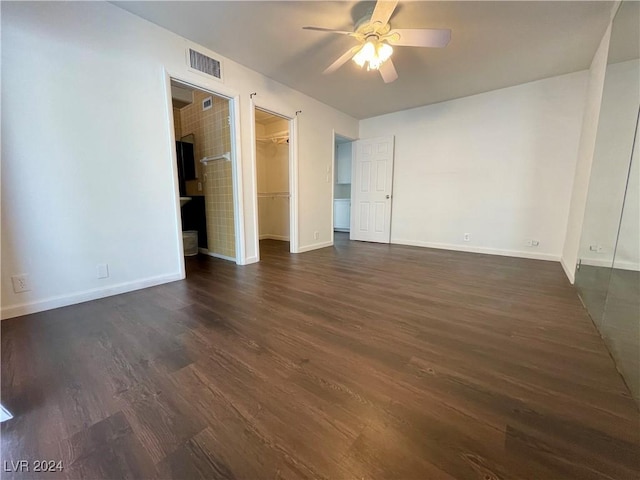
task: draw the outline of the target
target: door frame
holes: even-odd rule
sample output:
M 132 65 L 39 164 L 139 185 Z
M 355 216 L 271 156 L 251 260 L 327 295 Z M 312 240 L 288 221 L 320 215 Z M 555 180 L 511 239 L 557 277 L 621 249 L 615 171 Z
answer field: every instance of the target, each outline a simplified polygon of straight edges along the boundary
M 357 138 L 353 139 L 348 135 L 345 135 L 339 132 L 332 128 L 332 150 L 331 193 L 331 215 L 330 236 L 331 244 L 334 245 L 334 222 L 335 210 L 334 203 L 335 195 L 336 173 L 337 172 L 336 165 L 336 137 L 339 136 L 354 142 L 358 140 Z
M 180 198 L 177 165 L 177 154 L 175 150 L 175 129 L 171 89 L 171 80 L 229 100 L 231 158 L 232 166 L 232 182 L 234 213 L 234 226 L 236 255 L 235 260 L 236 264 L 241 265 L 246 264 L 243 193 L 242 178 L 242 169 L 240 137 L 240 94 L 212 81 L 210 84 L 189 78 L 185 78 L 184 74 L 176 73 L 163 68 L 163 76 L 165 88 L 170 144 L 170 153 L 174 192 L 175 215 L 174 219 L 177 235 L 178 252 L 180 260 L 179 271 L 181 278 L 186 278 L 186 273 L 182 232 Z
M 251 166 L 252 190 L 254 217 L 254 233 L 253 238 L 256 254 L 256 261 L 260 261 L 259 234 L 257 168 L 257 151 L 256 144 L 257 140 L 255 112 L 258 109 L 282 118 L 288 121 L 289 138 L 289 231 L 290 253 L 299 253 L 299 221 L 298 188 L 298 117 L 296 113 L 287 113 L 256 96 L 250 99 L 250 122 L 251 154 L 252 159 Z

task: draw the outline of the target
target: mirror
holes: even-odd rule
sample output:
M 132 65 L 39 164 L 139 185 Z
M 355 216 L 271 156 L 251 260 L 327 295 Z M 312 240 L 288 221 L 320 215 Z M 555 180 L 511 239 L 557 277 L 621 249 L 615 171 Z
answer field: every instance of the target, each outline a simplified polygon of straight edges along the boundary
M 637 401 L 640 397 L 640 242 L 638 227 L 640 212 L 637 134 L 640 99 L 640 2 L 626 1 L 621 3 L 613 22 L 599 121 L 579 253 L 579 259 L 575 283 L 581 299 L 608 346 L 620 371 Z
M 176 142 L 176 146 L 178 169 L 179 189 L 181 197 L 182 196 L 186 195 L 186 181 L 193 180 L 197 178 L 195 159 L 195 134 L 189 134 L 180 138 L 180 140 Z
M 197 177 L 195 162 L 195 135 L 192 133 L 181 137 L 180 141 L 182 150 L 181 154 L 183 165 L 184 177 L 184 181 L 195 180 Z

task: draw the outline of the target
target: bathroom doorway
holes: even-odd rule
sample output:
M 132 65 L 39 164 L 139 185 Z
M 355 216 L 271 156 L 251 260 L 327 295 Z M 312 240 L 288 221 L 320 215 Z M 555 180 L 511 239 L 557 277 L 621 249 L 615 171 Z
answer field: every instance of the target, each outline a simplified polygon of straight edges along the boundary
M 176 152 L 184 257 L 202 254 L 236 262 L 237 257 L 236 219 L 237 199 L 234 178 L 234 161 L 231 125 L 231 99 L 177 80 L 171 78 L 171 92 L 176 143 Z
M 290 119 L 256 107 L 255 112 L 255 148 L 256 170 L 259 252 L 264 253 L 265 249 L 293 251 L 291 240 L 293 211 L 291 189 L 292 182 L 291 163 Z

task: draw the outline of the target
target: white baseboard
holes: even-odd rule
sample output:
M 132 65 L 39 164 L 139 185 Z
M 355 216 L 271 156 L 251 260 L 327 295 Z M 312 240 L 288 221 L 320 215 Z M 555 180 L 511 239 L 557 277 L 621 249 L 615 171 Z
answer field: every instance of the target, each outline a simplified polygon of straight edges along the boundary
M 581 264 L 584 265 L 596 267 L 611 267 L 612 263 L 612 259 L 606 260 L 602 259 L 588 258 L 581 258 L 580 261 Z
M 449 250 L 476 253 L 505 256 L 550 261 L 560 261 L 560 256 L 552 254 L 530 252 L 526 251 L 507 250 L 484 247 L 466 246 L 455 244 L 446 244 L 411 240 L 399 239 L 391 239 L 391 244 L 397 244 Z
M 258 256 L 254 256 L 256 255 L 249 257 L 247 257 L 243 260 L 242 260 L 237 264 L 242 265 L 247 265 L 251 264 L 256 263 L 259 261 Z
M 618 261 L 617 259 L 614 263 L 614 269 L 619 269 L 633 271 L 640 271 L 640 264 L 632 262 L 622 261 Z
M 244 263 L 238 262 L 236 258 L 227 256 L 224 255 L 211 252 L 207 249 L 203 248 L 199 248 L 199 253 L 200 253 L 217 258 L 218 258 L 234 262 L 238 264 L 239 265 L 244 265 L 250 263 L 254 263 L 252 262 L 244 260 L 246 261 Z
M 589 266 L 611 268 L 612 266 L 612 259 L 604 260 L 606 259 L 588 258 L 581 258 L 581 264 Z M 640 271 L 640 264 L 632 262 L 616 260 L 614 263 L 614 268 L 618 269 L 634 271 Z
M 562 267 L 572 286 L 575 282 L 575 269 L 571 269 L 566 263 L 564 258 L 561 258 L 560 261 Z
M 207 251 L 206 254 L 213 257 L 223 259 L 229 261 L 236 262 L 236 258 L 227 256 L 220 254 L 212 252 Z
M 281 241 L 290 241 L 290 240 L 289 236 L 284 236 L 267 234 L 263 234 L 259 236 L 260 241 L 261 240 L 265 239 L 269 239 Z
M 304 246 L 300 246 L 297 253 L 302 253 L 322 248 L 330 247 L 334 245 L 332 241 L 325 241 L 327 242 L 323 242 L 315 244 Z
M 2 320 L 53 309 L 76 304 L 146 288 L 175 281 L 186 278 L 178 273 L 174 274 L 164 275 L 98 288 L 75 293 L 68 295 L 57 296 L 31 302 L 15 305 L 6 306 L 1 309 L 0 316 Z

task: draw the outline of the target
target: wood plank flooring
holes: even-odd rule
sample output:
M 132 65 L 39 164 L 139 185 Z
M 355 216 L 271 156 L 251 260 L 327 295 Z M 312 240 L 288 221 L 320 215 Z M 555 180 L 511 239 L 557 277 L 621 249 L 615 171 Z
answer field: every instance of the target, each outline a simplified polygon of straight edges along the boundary
M 600 337 L 558 263 L 398 246 L 351 242 L 338 234 L 335 247 L 291 256 L 285 243 L 261 241 L 261 263 L 243 267 L 205 256 L 187 259 L 187 280 L 2 322 L 2 402 L 16 417 L 2 424 L 2 478 L 131 479 L 299 479 L 637 479 L 640 475 L 639 412 Z M 14 471 L 11 461 L 61 460 L 65 470 L 47 473 Z

